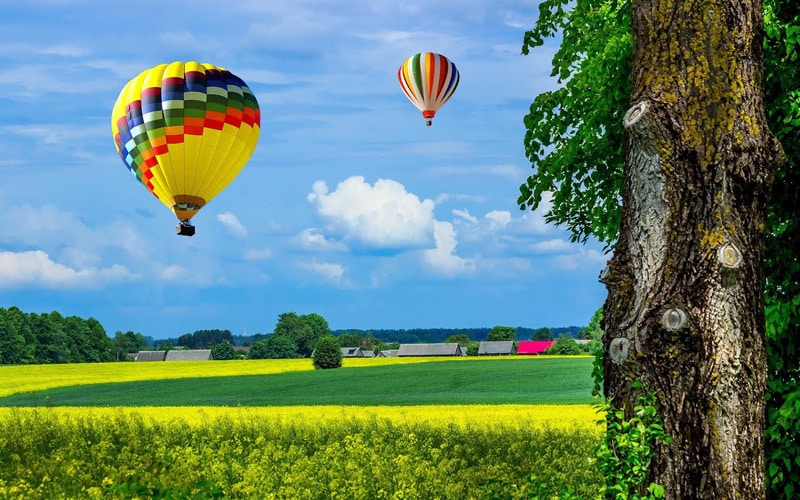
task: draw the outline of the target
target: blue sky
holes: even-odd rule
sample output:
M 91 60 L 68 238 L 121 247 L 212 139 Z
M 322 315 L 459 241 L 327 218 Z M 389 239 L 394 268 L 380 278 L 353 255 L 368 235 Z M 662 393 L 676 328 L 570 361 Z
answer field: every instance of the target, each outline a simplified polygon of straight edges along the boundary
M 535 23 L 538 2 L 509 0 L 414 0 L 399 2 L 367 0 L 219 0 L 113 2 L 98 0 L 0 0 L 0 307 L 98 318 L 109 333 L 131 330 L 160 339 L 202 329 L 228 329 L 235 333 L 270 333 L 280 312 L 320 313 L 334 329 L 585 325 L 606 295 L 597 277 L 606 260 L 600 244 L 571 244 L 567 233 L 543 222 L 542 212 L 522 212 L 517 206 L 518 188 L 532 171 L 524 153 L 522 119 L 535 95 L 556 85 L 549 75 L 554 45 L 521 56 L 522 34 Z M 110 111 L 123 84 L 141 71 L 161 63 L 194 60 L 223 66 L 242 78 L 256 94 L 263 115 L 259 146 L 240 175 L 193 219 L 198 234 L 190 238 L 175 235 L 175 216 L 133 179 L 116 153 L 110 129 Z M 395 72 L 406 57 L 423 50 L 446 54 L 462 75 L 458 89 L 429 127 L 399 88 Z

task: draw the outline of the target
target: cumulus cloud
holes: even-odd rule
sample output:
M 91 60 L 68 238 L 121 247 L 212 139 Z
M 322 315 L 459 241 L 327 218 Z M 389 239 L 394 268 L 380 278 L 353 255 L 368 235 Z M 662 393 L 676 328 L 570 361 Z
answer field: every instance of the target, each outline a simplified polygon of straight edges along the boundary
M 72 268 L 52 260 L 47 253 L 40 250 L 34 251 L 16 252 L 0 251 L 0 288 L 39 287 L 50 289 L 66 289 L 99 288 L 109 283 L 132 280 L 138 278 L 123 266 L 116 264 L 106 268 L 90 267 Z
M 389 179 L 379 179 L 372 186 L 361 176 L 353 176 L 339 183 L 335 191 L 329 193 L 327 184 L 322 181 L 315 182 L 307 198 L 310 203 L 314 204 L 318 215 L 327 222 L 330 230 L 340 235 L 347 241 L 351 241 L 369 248 L 388 250 L 402 250 L 430 245 L 433 232 L 434 220 L 433 211 L 436 203 L 429 199 L 421 200 L 412 193 L 407 192 L 403 184 Z
M 221 222 L 228 231 L 233 235 L 242 237 L 247 235 L 247 229 L 243 226 L 235 215 L 230 212 L 225 212 L 217 215 L 217 220 Z
M 436 244 L 436 248 L 428 250 L 424 250 L 422 253 L 424 261 L 437 273 L 448 277 L 454 277 L 458 275 L 474 272 L 476 268 L 476 263 L 474 259 L 464 258 L 456 255 L 455 251 L 457 244 L 455 232 L 452 224 L 447 222 L 435 221 L 434 226 L 434 236 Z
M 326 239 L 325 236 L 319 228 L 307 228 L 294 238 L 294 242 L 305 249 L 323 252 L 333 252 L 346 251 L 347 247 L 343 243 Z

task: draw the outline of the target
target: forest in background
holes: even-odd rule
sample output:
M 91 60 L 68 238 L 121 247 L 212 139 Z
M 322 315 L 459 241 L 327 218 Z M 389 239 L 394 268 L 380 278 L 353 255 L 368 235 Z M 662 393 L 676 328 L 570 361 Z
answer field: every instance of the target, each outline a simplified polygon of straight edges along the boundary
M 312 350 L 314 341 L 321 336 L 331 334 L 339 339 L 343 346 L 350 345 L 352 339 L 366 339 L 371 346 L 387 345 L 393 347 L 401 343 L 437 343 L 467 338 L 473 342 L 485 341 L 492 328 L 432 328 L 363 330 L 359 329 L 331 330 L 326 320 L 316 313 L 301 315 L 291 312 L 280 314 L 274 330 L 268 334 L 234 335 L 229 330 L 217 329 L 200 330 L 173 338 L 157 339 L 132 331 L 117 331 L 112 338 L 95 318 L 65 317 L 58 312 L 44 313 L 26 313 L 13 306 L 7 309 L 0 307 L 0 364 L 45 364 L 120 361 L 128 359 L 127 354 L 150 349 L 194 348 L 214 348 L 220 345 L 268 347 L 268 357 L 309 357 Z M 522 327 L 502 327 L 516 331 L 516 340 L 568 337 L 580 338 L 586 330 L 584 326 L 530 328 Z

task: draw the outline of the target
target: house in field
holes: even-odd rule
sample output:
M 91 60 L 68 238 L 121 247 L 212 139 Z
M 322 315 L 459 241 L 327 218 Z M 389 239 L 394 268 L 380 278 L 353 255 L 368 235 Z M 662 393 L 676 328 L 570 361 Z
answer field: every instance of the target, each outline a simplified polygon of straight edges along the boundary
M 174 349 L 167 352 L 165 359 L 165 361 L 199 361 L 214 360 L 210 349 L 202 349 L 184 350 Z
M 382 350 L 377 353 L 375 357 L 397 357 L 398 355 L 399 349 L 385 349 L 387 350 Z
M 479 343 L 478 355 L 510 355 L 516 353 L 516 346 L 514 341 L 483 341 Z
M 359 347 L 341 347 L 342 358 L 346 358 L 365 357 L 363 350 Z
M 466 356 L 465 349 L 461 347 L 458 343 L 428 343 L 426 344 L 400 344 L 398 352 L 399 357 L 434 356 Z
M 517 355 L 537 355 L 542 354 L 553 345 L 554 341 L 550 340 L 530 340 L 526 341 L 519 341 L 517 347 Z
M 166 353 L 166 351 L 160 350 L 155 351 L 141 351 L 135 354 L 134 360 L 143 362 L 148 361 L 164 361 Z

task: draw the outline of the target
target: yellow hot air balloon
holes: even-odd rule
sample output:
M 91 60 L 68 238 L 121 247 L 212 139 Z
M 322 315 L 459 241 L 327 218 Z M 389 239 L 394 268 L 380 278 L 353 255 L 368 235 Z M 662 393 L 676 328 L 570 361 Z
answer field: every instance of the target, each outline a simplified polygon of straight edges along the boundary
M 254 94 L 242 80 L 223 68 L 196 62 L 173 62 L 145 70 L 126 84 L 120 93 L 112 112 L 111 126 L 117 151 L 128 169 L 148 190 L 174 213 L 180 222 L 177 228 L 178 234 L 190 236 L 196 232 L 190 221 L 193 216 L 225 188 L 240 172 L 255 149 L 260 134 L 260 110 Z
M 440 54 L 429 52 L 422 52 L 409 57 L 404 61 L 398 71 L 398 81 L 403 91 L 408 98 L 421 112 L 426 121 L 426 125 L 430 126 L 437 110 L 447 102 L 456 90 L 460 79 L 459 73 L 455 65 L 446 57 Z

